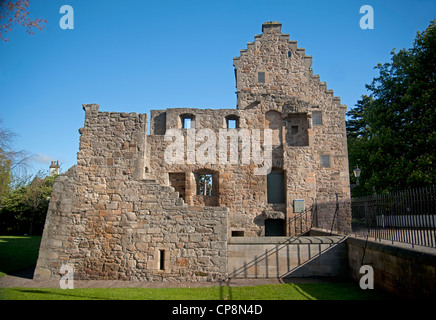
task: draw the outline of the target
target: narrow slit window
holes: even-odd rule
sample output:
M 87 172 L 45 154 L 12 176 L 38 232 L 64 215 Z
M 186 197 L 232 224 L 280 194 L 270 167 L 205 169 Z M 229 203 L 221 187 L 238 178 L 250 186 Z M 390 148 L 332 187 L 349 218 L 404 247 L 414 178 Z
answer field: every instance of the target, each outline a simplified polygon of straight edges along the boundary
M 188 129 L 192 128 L 191 127 L 191 118 L 184 118 L 183 128 Z
M 183 119 L 183 128 L 186 129 L 191 129 L 191 118 L 187 118 Z
M 212 196 L 213 180 L 212 174 L 200 174 L 198 177 L 198 195 L 199 195 Z
M 165 250 L 159 250 L 159 270 L 165 270 Z

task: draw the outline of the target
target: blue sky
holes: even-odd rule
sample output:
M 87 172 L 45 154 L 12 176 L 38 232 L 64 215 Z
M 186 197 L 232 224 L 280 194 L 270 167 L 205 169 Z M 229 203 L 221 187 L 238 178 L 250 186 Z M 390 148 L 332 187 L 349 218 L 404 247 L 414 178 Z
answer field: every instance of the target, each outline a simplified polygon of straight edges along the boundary
M 128 0 L 124 1 L 44 0 L 33 0 L 29 9 L 31 18 L 42 18 L 48 21 L 45 29 L 29 36 L 22 26 L 15 26 L 7 36 L 11 41 L 0 43 L 0 114 L 2 126 L 18 134 L 15 144 L 15 149 L 23 149 L 35 156 L 32 172 L 48 168 L 51 160 L 59 160 L 63 172 L 75 164 L 79 145 L 79 130 L 84 124 L 83 103 L 99 103 L 101 111 L 113 111 L 147 113 L 151 110 L 175 107 L 208 108 L 236 108 L 234 69 L 231 61 L 261 30 L 262 23 L 268 21 L 282 22 L 282 32 L 290 34 L 290 39 L 297 41 L 298 47 L 306 49 L 306 54 L 313 56 L 313 69 L 341 101 L 351 108 L 365 91 L 365 87 L 377 74 L 373 67 L 378 63 L 389 62 L 391 49 L 411 48 L 417 31 L 423 31 L 436 16 L 436 0 L 390 1 L 345 0 L 341 1 L 284 1 L 272 0 L 168 1 Z M 374 10 L 374 29 L 361 30 L 359 23 L 361 16 L 359 10 L 362 5 L 371 5 Z M 58 12 L 62 5 L 71 5 L 74 10 L 74 30 L 62 30 L 58 21 L 65 15 Z

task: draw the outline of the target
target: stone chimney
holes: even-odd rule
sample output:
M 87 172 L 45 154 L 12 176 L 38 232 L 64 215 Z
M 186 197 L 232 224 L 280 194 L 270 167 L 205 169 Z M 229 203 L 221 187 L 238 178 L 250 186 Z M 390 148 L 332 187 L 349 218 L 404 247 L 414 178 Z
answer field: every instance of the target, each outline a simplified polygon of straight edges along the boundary
M 279 22 L 275 21 L 269 21 L 271 22 L 267 22 L 263 23 L 262 28 L 262 33 L 267 34 L 271 34 L 275 33 L 276 34 L 280 34 L 281 32 L 281 27 L 283 25 Z
M 59 175 L 60 168 L 58 159 L 57 161 L 51 161 L 51 164 L 49 168 L 49 176 L 58 175 Z

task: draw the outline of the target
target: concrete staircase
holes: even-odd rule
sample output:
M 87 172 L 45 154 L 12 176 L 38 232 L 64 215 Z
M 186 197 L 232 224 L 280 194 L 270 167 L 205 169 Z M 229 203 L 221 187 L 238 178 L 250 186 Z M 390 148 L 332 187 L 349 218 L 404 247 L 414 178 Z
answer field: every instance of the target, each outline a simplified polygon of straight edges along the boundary
M 295 277 L 324 276 L 344 276 L 348 275 L 348 268 L 346 246 L 346 236 L 302 236 L 298 237 L 246 237 L 242 238 L 234 237 L 229 239 L 228 244 L 228 270 L 230 278 L 272 278 Z

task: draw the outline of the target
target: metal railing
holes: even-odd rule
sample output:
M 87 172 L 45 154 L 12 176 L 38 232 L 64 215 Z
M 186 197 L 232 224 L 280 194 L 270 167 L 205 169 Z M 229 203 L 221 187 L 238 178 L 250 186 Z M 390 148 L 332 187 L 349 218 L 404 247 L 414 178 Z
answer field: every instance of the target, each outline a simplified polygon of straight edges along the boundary
M 305 234 L 311 230 L 313 223 L 312 218 L 312 214 L 311 209 L 307 209 L 303 212 L 299 213 L 293 217 L 289 218 L 288 217 L 287 226 L 287 232 L 288 236 L 300 236 Z
M 369 196 L 365 197 L 353 198 L 351 203 L 352 209 L 352 232 L 359 235 L 372 238 L 376 240 L 388 240 L 394 242 L 410 243 L 412 246 L 419 245 L 429 247 L 436 247 L 436 188 L 432 186 L 394 192 L 387 194 Z

